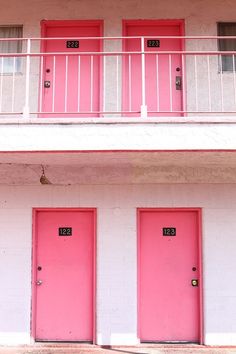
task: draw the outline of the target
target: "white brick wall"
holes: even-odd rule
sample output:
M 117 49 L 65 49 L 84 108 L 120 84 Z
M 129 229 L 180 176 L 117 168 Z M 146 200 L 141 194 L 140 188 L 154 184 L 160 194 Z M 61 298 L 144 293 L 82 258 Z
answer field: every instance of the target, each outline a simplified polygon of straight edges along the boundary
M 235 235 L 236 229 L 236 185 L 231 184 L 225 185 L 220 184 L 210 185 L 180 185 L 149 184 L 145 185 L 93 185 L 58 187 L 54 186 L 24 187 L 0 186 L 0 277 L 1 281 L 0 304 L 0 344 L 30 343 L 31 283 L 31 267 L 32 207 L 98 207 L 97 261 L 97 344 L 134 344 L 138 342 L 137 333 L 137 299 L 136 254 L 137 249 L 136 236 L 136 207 L 203 207 L 203 259 L 204 281 L 204 336 L 206 344 L 216 344 L 229 345 L 236 344 L 236 284 L 234 280 L 236 265 L 235 251 L 236 243 Z

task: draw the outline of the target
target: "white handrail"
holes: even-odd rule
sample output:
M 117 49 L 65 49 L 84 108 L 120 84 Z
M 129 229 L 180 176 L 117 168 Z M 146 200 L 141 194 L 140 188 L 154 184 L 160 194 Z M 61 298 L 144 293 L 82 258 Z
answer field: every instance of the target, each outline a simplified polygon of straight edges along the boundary
M 39 48 L 43 41 L 53 41 L 68 40 L 68 37 L 52 38 L 0 38 L 0 41 L 26 41 L 23 47 L 26 52 L 16 53 L 0 53 L 0 115 L 8 115 L 23 114 L 24 118 L 28 118 L 32 115 L 59 115 L 68 114 L 80 116 L 87 115 L 126 115 L 139 114 L 143 119 L 150 115 L 171 114 L 183 115 L 192 114 L 222 114 L 227 113 L 236 115 L 236 79 L 235 64 L 236 50 L 222 51 L 217 49 L 217 40 L 236 39 L 236 36 L 158 36 L 158 39 L 175 39 L 182 43 L 195 42 L 191 50 L 187 44 L 184 50 L 162 50 L 158 48 L 146 48 L 145 40 L 155 36 L 132 36 L 126 37 L 121 36 L 117 37 L 69 37 L 70 40 L 81 40 L 121 41 L 115 51 L 106 44 L 106 50 L 100 51 L 86 51 L 82 52 L 71 50 L 60 52 L 40 52 Z M 77 58 L 75 95 L 77 100 L 74 108 L 70 108 L 69 99 L 71 94 L 68 80 L 71 76 L 70 67 L 73 57 Z M 176 80 L 174 64 L 177 56 L 182 71 L 176 76 L 181 76 L 182 82 L 182 101 L 180 106 L 176 106 L 175 101 Z M 58 91 L 58 70 L 61 66 L 65 78 L 64 95 L 64 109 L 58 110 L 56 98 Z M 83 62 L 88 59 L 89 63 L 88 86 L 87 94 L 88 108 L 83 101 L 84 88 L 82 81 L 84 66 Z M 166 69 L 166 79 L 167 105 L 163 105 L 163 89 L 162 62 L 166 56 L 168 64 Z M 139 39 L 139 45 L 133 50 L 120 50 L 123 40 Z M 50 90 L 46 91 L 44 72 L 48 58 L 53 58 L 51 72 L 48 76 L 50 83 Z M 224 57 L 232 62 L 231 74 L 224 69 Z M 4 72 L 5 66 L 10 61 L 6 58 L 11 58 L 13 65 L 12 73 Z M 154 58 L 153 78 L 147 69 L 150 58 Z M 46 92 L 51 98 L 51 102 L 48 106 L 42 102 Z M 104 103 L 94 104 L 97 93 L 97 86 L 104 91 L 99 93 L 99 100 Z M 24 101 L 21 112 L 19 106 L 19 96 L 23 91 Z M 100 79 L 101 83 L 97 84 L 96 70 L 101 70 Z M 65 57 L 65 64 L 64 68 L 57 63 Z M 211 45 L 204 45 L 202 50 L 200 44 L 210 40 Z M 20 58 L 25 60 L 21 62 L 21 71 L 18 67 Z M 150 96 L 152 94 L 154 103 L 150 106 Z M 137 87 L 136 73 L 140 82 Z M 124 90 L 124 80 L 127 80 L 126 87 Z M 138 69 L 134 69 L 133 65 L 139 65 Z M 37 93 L 39 97 L 37 109 Z M 31 91 L 33 86 L 36 94 Z M 150 86 L 148 80 L 153 80 Z M 7 78 L 11 74 L 11 81 Z M 137 62 L 135 56 L 139 56 Z M 150 93 L 150 87 L 154 89 Z M 111 60 L 105 58 L 116 58 Z M 99 61 L 99 66 L 95 67 Z

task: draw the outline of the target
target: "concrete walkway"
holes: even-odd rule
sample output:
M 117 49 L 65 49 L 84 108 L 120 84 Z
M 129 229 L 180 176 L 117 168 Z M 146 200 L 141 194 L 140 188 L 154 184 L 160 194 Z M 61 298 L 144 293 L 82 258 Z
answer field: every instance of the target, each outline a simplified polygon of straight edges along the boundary
M 134 347 L 114 347 L 102 347 L 91 345 L 79 345 L 75 344 L 71 345 L 55 344 L 57 345 L 49 344 L 37 344 L 33 346 L 15 347 L 7 347 L 0 346 L 0 354 L 92 354 L 90 353 L 99 354 L 166 354 L 211 354 L 225 354 L 232 353 L 236 354 L 236 347 L 214 347 L 194 345 L 147 345 L 149 346 L 142 345 Z

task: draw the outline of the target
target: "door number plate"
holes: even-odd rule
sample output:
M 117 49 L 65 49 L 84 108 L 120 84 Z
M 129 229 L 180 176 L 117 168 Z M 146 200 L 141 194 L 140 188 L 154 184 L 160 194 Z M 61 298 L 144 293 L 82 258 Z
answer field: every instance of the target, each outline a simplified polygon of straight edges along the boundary
M 79 48 L 79 41 L 69 40 L 71 41 L 66 41 L 66 47 L 69 48 Z
M 172 227 L 166 227 L 162 229 L 163 231 L 163 236 L 176 236 L 176 228 Z
M 72 227 L 60 227 L 58 230 L 59 237 L 60 236 L 72 236 Z
M 160 40 L 154 39 L 149 39 L 151 40 L 147 40 L 147 47 L 152 48 L 159 48 L 160 46 Z

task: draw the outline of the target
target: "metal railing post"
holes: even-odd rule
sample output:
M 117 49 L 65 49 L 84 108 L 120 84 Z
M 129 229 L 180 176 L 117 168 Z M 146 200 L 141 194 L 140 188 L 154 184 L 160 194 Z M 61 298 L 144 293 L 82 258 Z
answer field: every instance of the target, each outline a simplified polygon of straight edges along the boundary
M 25 118 L 29 118 L 30 114 L 29 103 L 29 98 L 30 80 L 30 61 L 31 43 L 31 39 L 28 38 L 27 41 L 27 49 L 26 64 L 26 68 L 25 91 L 25 104 L 23 110 L 23 117 Z
M 141 113 L 141 118 L 147 118 L 147 111 L 146 98 L 146 94 L 145 69 L 145 44 L 144 37 L 141 37 L 141 76 L 142 96 Z

